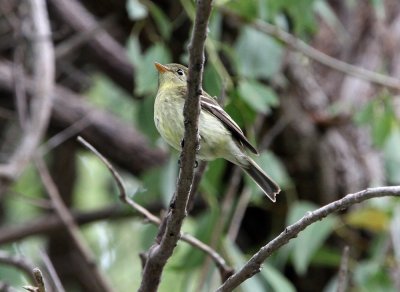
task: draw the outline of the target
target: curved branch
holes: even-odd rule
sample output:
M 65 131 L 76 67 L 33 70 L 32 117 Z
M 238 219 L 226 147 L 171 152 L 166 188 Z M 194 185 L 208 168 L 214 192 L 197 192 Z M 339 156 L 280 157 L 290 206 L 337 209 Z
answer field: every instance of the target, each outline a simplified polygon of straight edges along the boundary
M 218 292 L 232 291 L 234 289 L 246 280 L 259 272 L 260 272 L 262 263 L 270 256 L 282 246 L 288 243 L 292 239 L 296 237 L 300 232 L 312 224 L 324 218 L 333 213 L 347 208 L 353 205 L 372 198 L 388 196 L 400 196 L 400 186 L 396 186 L 392 187 L 381 187 L 368 189 L 352 194 L 350 194 L 339 200 L 335 201 L 316 210 L 308 213 L 295 223 L 289 226 L 279 235 L 262 248 L 237 272 L 218 288 Z

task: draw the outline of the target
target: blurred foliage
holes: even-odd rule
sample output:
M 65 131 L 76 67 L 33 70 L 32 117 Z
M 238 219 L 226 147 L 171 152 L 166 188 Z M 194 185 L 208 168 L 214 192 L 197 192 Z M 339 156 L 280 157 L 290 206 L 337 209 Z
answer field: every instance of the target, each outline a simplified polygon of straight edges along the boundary
M 251 131 L 258 115 L 269 116 L 280 104 L 279 95 L 267 81 L 281 74 L 285 49 L 283 45 L 274 39 L 253 29 L 248 24 L 240 27 L 229 45 L 223 37 L 222 15 L 218 10 L 219 5 L 230 9 L 249 20 L 262 19 L 280 26 L 304 38 L 317 30 L 316 18 L 321 17 L 335 30 L 343 29 L 324 0 L 216 0 L 206 47 L 207 59 L 204 76 L 204 88 L 214 96 L 227 95 L 224 101 L 227 110 L 253 141 L 256 135 Z M 344 223 L 350 228 L 360 229 L 377 235 L 373 246 L 367 250 L 368 256 L 362 261 L 351 263 L 353 280 L 356 291 L 395 291 L 388 276 L 388 263 L 382 253 L 388 240 L 387 232 L 390 228 L 394 211 L 390 202 L 382 209 L 375 205 L 353 210 L 341 219 L 332 216 L 312 225 L 273 256 L 263 267 L 261 273 L 245 282 L 241 291 L 297 291 L 286 272 L 288 267 L 293 268 L 298 278 L 306 274 L 311 267 L 338 267 L 342 250 L 329 244 L 329 236 L 338 235 Z M 126 7 L 129 18 L 137 23 L 154 22 L 156 30 L 151 40 L 142 41 L 141 36 L 144 25 L 135 25 L 126 44 L 127 52 L 136 69 L 134 94 L 142 98 L 133 100 L 103 75 L 94 75 L 92 86 L 87 94 L 91 102 L 113 112 L 126 121 L 132 123 L 155 144 L 167 148 L 157 133 L 153 121 L 153 104 L 157 86 L 157 75 L 153 62 L 167 63 L 188 60 L 185 51 L 176 60 L 172 59 L 174 55 L 169 46 L 178 19 L 169 19 L 166 12 L 149 0 L 126 0 Z M 158 228 L 143 223 L 142 218 L 121 220 L 117 222 L 107 221 L 85 227 L 83 232 L 102 267 L 110 277 L 117 291 L 136 290 L 140 283 L 141 265 L 138 255 L 152 244 Z M 370 127 L 374 144 L 384 152 L 388 182 L 400 184 L 400 131 L 399 122 L 395 115 L 392 96 L 385 93 L 368 102 L 354 117 L 358 125 Z M 106 168 L 91 154 L 79 153 L 77 183 L 74 193 L 74 207 L 87 210 L 118 202 L 116 187 Z M 201 199 L 206 203 L 207 211 L 187 219 L 183 230 L 206 242 L 210 241 L 213 228 L 221 215 L 221 198 L 226 188 L 226 174 L 230 167 L 225 161 L 217 160 L 209 164 L 200 186 Z M 123 173 L 129 195 L 142 204 L 161 201 L 166 207 L 174 191 L 177 174 L 177 155 L 172 151 L 171 159 L 162 167 L 149 171 L 138 178 Z M 173 257 L 168 262 L 159 291 L 194 291 L 201 276 L 205 254 L 180 241 Z M 283 163 L 271 152 L 262 149 L 261 155 L 254 158 L 278 183 L 286 191 L 294 185 Z M 236 243 L 222 236 L 217 243 L 232 266 L 237 270 L 259 246 L 253 246 L 247 250 L 239 248 Z M 17 223 L 28 220 L 41 212 L 39 208 L 22 203 L 17 199 L 8 201 L 6 221 Z M 43 190 L 37 185 L 38 177 L 34 170 L 28 169 L 12 190 L 33 198 L 44 198 Z M 318 206 L 310 202 L 293 200 L 289 205 L 285 222 L 290 225 Z M 257 186 L 246 177 L 245 184 L 250 186 L 252 191 L 251 207 L 265 208 L 266 200 Z M 24 255 L 33 259 L 37 258 L 38 239 L 32 238 L 18 245 Z M 213 265 L 203 284 L 203 291 L 211 291 L 220 283 Z M 18 287 L 24 280 L 17 273 L 1 268 L 0 273 Z M 193 19 L 193 1 L 181 0 L 182 10 Z M 372 0 L 376 9 L 380 9 L 381 1 Z M 334 287 L 336 279 L 334 275 L 328 287 Z M 226 63 L 231 64 L 231 68 L 224 68 Z M 269 222 L 260 222 L 260 227 Z M 314 274 L 307 277 L 319 277 Z

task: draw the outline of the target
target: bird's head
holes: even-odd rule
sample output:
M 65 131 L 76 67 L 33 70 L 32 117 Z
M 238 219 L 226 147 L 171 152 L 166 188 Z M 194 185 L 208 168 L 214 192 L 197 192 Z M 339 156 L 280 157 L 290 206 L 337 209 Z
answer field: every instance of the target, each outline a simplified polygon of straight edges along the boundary
M 174 63 L 164 65 L 159 63 L 155 62 L 155 66 L 159 73 L 159 87 L 182 86 L 186 86 L 187 82 L 188 68 L 182 65 Z

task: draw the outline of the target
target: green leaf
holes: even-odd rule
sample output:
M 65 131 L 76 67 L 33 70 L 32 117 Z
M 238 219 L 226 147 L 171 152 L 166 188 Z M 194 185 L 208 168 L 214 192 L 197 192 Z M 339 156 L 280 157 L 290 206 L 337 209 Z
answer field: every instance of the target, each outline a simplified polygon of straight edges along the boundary
M 372 130 L 372 137 L 374 144 L 378 147 L 383 147 L 386 141 L 394 129 L 396 124 L 400 124 L 393 109 L 394 107 L 391 96 L 384 92 L 382 94 L 373 100 L 367 103 L 361 111 L 355 115 L 355 121 L 361 124 L 366 124 L 370 126 Z
M 211 15 L 211 17 L 209 23 L 209 32 L 208 37 L 213 39 L 214 40 L 219 40 L 221 36 L 222 30 L 222 14 L 214 11 Z
M 210 64 L 206 66 L 204 73 L 204 87 L 208 93 L 212 96 L 218 96 L 221 94 L 222 84 L 221 79 L 214 67 Z
M 138 63 L 137 74 L 135 74 L 136 80 L 136 94 L 140 95 L 149 94 L 155 94 L 157 87 L 157 72 L 154 66 L 154 62 L 165 63 L 169 63 L 171 59 L 169 50 L 162 44 L 158 43 L 151 47 L 146 51 L 144 55 Z
M 92 82 L 91 86 L 85 94 L 85 96 L 88 96 L 93 104 L 114 113 L 119 117 L 130 123 L 132 122 L 133 113 L 135 112 L 135 106 L 133 102 L 131 97 L 124 91 L 119 87 L 114 84 L 109 78 L 103 75 L 98 75 L 96 74 L 92 76 Z
M 385 211 L 376 208 L 372 208 L 359 208 L 355 209 L 348 213 L 344 216 L 344 220 L 346 224 L 352 227 L 361 228 L 373 232 L 381 232 L 386 231 L 389 223 L 389 218 Z
M 78 181 L 75 190 L 75 196 L 74 201 L 82 210 L 104 206 L 110 203 L 115 197 L 110 195 L 109 189 L 107 187 L 111 180 L 109 173 L 100 160 L 94 154 L 88 153 L 80 153 L 78 156 L 78 169 L 77 173 Z M 85 196 L 81 196 L 84 192 Z
M 360 111 L 355 114 L 354 117 L 354 121 L 360 125 L 369 123 L 374 117 L 374 102 L 369 102 L 363 106 Z
M 392 127 L 392 122 L 394 121 L 393 116 L 386 111 L 378 115 L 376 115 L 374 121 L 372 125 L 372 135 L 375 146 L 376 145 L 381 148 L 384 144 L 391 131 Z
M 224 241 L 224 248 L 229 256 L 234 265 L 235 270 L 236 269 L 243 266 L 247 260 L 243 254 L 237 246 L 229 240 L 227 239 L 225 240 Z M 262 282 L 261 275 L 258 274 L 250 278 L 241 284 L 242 291 L 260 292 L 264 292 L 265 288 Z
M 393 286 L 393 282 L 390 278 L 390 275 L 380 262 L 374 261 L 365 260 L 358 263 L 357 267 L 353 271 L 353 280 L 355 284 L 359 291 L 385 291 L 391 292 L 397 291 Z
M 315 253 L 311 261 L 313 265 L 320 265 L 325 267 L 329 267 L 336 268 L 340 265 L 342 256 L 341 252 L 336 249 L 324 246 L 321 246 L 321 248 L 315 252 Z
M 147 7 L 141 3 L 140 4 L 139 0 L 127 0 L 126 5 L 127 12 L 130 19 L 135 21 L 138 20 L 145 18 L 148 14 Z
M 400 141 L 400 128 L 395 126 L 395 130 L 391 133 L 386 142 L 383 149 L 384 153 L 385 166 L 388 179 L 389 184 L 400 184 L 400 153 L 399 149 Z
M 276 106 L 279 104 L 279 100 L 277 96 L 273 90 L 259 82 L 252 80 L 242 80 L 239 84 L 239 93 L 242 99 L 248 103 L 256 112 L 268 113 L 270 111 L 270 107 Z
M 172 26 L 171 22 L 162 10 L 156 5 L 155 6 L 153 2 L 148 1 L 149 5 L 148 7 L 152 16 L 153 17 L 160 32 L 164 39 L 169 39 L 172 31 Z
M 323 244 L 326 239 L 332 231 L 337 221 L 335 217 L 329 216 L 318 222 L 312 224 L 303 231 L 299 233 L 298 237 L 292 241 L 291 246 L 293 250 L 292 257 L 294 268 L 299 275 L 305 274 L 312 258 L 315 253 Z M 292 224 L 304 216 L 308 212 L 315 210 L 317 206 L 309 202 L 303 202 L 299 201 L 292 206 L 289 212 L 287 222 L 288 225 Z
M 292 283 L 279 271 L 270 265 L 265 263 L 264 263 L 261 270 L 261 275 L 266 279 L 267 283 L 271 286 L 273 291 L 278 292 L 294 292 L 297 290 L 296 289 Z
M 242 76 L 255 79 L 260 78 L 269 78 L 278 73 L 281 68 L 283 57 L 283 51 L 282 47 L 275 39 L 252 28 L 245 26 L 241 31 L 235 47 L 238 71 Z
M 137 67 L 138 66 L 139 66 L 142 55 L 140 44 L 138 37 L 135 35 L 131 35 L 128 39 L 127 44 L 126 44 L 128 56 L 133 65 Z
M 239 0 L 233 0 L 229 1 L 225 0 L 218 0 L 220 1 L 216 1 L 216 6 L 224 6 L 241 16 L 248 20 L 251 20 L 257 18 L 258 14 L 258 0 L 245 0 L 247 1 Z
M 219 216 L 219 211 L 218 213 L 215 209 L 211 209 L 211 212 L 208 212 L 203 215 L 196 218 L 194 236 L 203 242 L 210 242 L 213 230 Z M 200 251 L 199 249 L 195 249 L 191 246 L 185 244 L 182 248 L 181 254 L 180 255 L 182 260 L 178 260 L 170 267 L 176 270 L 182 270 L 193 269 L 199 267 L 203 262 L 205 256 L 204 252 Z M 190 232 L 193 234 L 193 231 Z
M 285 18 L 289 20 L 290 25 L 294 27 L 290 28 L 297 34 L 302 34 L 313 31 L 316 27 L 316 16 L 314 12 L 314 4 L 318 1 L 312 0 L 300 0 L 302 1 L 285 0 L 275 1 L 264 1 L 267 7 L 268 15 L 268 19 L 272 21 L 276 20 L 280 16 L 285 15 Z
M 135 118 L 136 118 L 135 124 L 143 134 L 144 132 L 149 139 L 154 143 L 160 139 L 160 136 L 156 129 L 154 122 L 153 116 L 154 106 L 154 100 L 155 92 L 152 92 L 154 96 L 148 97 L 143 100 L 138 104 Z M 153 86 L 156 91 L 157 85 L 157 81 L 152 81 Z M 149 88 L 149 90 L 153 89 L 153 88 Z

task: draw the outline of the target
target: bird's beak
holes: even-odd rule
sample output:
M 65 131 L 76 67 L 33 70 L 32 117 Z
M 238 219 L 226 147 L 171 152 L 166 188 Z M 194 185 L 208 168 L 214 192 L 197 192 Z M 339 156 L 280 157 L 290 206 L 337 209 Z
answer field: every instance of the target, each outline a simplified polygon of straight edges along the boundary
M 155 62 L 155 66 L 157 70 L 161 73 L 166 73 L 164 72 L 170 71 L 167 67 L 157 62 Z

